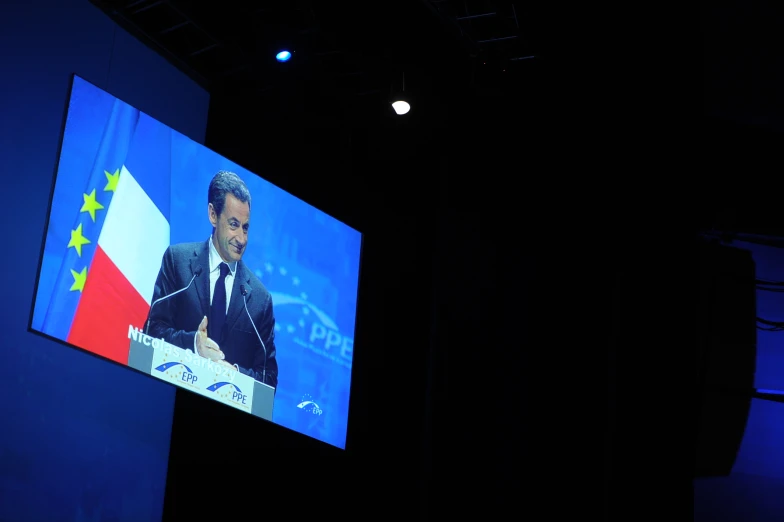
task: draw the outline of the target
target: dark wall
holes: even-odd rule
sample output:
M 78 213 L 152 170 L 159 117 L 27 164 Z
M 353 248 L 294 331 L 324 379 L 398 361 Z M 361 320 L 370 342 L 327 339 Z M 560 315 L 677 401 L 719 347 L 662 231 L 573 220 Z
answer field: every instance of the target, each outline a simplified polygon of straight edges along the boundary
M 594 201 L 579 198 L 581 182 L 578 173 L 562 164 L 565 155 L 580 154 L 579 144 L 567 139 L 567 132 L 557 132 L 560 110 L 537 89 L 539 105 L 533 110 L 522 87 L 516 96 L 474 100 L 478 110 L 467 123 L 485 131 L 480 135 L 467 132 L 458 149 L 445 160 L 440 189 L 437 246 L 436 360 L 433 385 L 433 510 L 444 510 L 458 498 L 462 509 L 490 516 L 512 512 L 524 518 L 538 512 L 554 518 L 575 508 L 596 517 L 601 508 L 605 477 L 605 439 L 608 421 L 607 365 L 612 335 L 613 289 L 616 271 L 606 239 L 592 230 L 610 231 L 592 208 Z
M 782 91 L 784 77 L 780 71 L 784 56 L 775 43 L 782 16 L 767 2 L 755 0 L 750 2 L 733 1 L 717 3 L 704 2 L 701 9 L 703 46 L 703 68 L 705 92 L 704 109 L 708 114 L 728 120 L 763 126 L 781 131 L 784 119 Z
M 4 420 L 0 443 L 0 520 L 157 520 L 162 511 L 175 391 L 169 386 L 27 331 L 47 213 L 72 73 L 77 74 L 198 141 L 204 141 L 209 95 L 118 27 L 86 0 L 32 2 L 4 2 L 0 26 L 0 43 L 5 51 L 2 58 L 3 83 L 0 105 L 0 160 L 4 166 L 2 183 L 7 221 L 7 255 L 3 259 L 3 300 L 4 363 L 0 366 L 0 386 L 4 397 L 0 411 Z

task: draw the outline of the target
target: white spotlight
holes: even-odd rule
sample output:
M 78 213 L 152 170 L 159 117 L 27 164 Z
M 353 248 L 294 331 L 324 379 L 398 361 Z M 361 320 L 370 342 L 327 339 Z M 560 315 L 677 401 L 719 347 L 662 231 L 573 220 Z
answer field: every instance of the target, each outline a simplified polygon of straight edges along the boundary
M 397 115 L 404 115 L 410 111 L 410 104 L 405 101 L 396 101 L 392 103 L 392 106 Z

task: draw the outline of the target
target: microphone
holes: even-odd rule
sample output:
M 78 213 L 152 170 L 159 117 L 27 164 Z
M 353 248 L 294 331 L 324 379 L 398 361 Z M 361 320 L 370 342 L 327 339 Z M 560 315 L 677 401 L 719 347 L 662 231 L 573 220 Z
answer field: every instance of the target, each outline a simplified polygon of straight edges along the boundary
M 244 303 L 244 307 L 247 314 L 251 323 L 264 351 L 264 363 L 262 375 L 262 382 L 266 385 L 266 372 L 267 352 L 266 347 L 261 337 L 249 312 L 247 306 L 247 302 L 246 297 L 248 293 L 244 285 L 240 285 L 240 291 L 242 295 Z
M 191 285 L 197 276 L 199 276 L 202 272 L 202 267 L 198 266 L 194 272 L 194 274 L 187 285 L 183 288 L 164 296 L 159 298 L 152 303 L 148 312 L 148 316 L 145 328 L 145 335 L 148 335 L 149 326 L 151 318 L 151 313 L 153 308 L 156 304 L 160 302 L 176 295 L 188 289 Z

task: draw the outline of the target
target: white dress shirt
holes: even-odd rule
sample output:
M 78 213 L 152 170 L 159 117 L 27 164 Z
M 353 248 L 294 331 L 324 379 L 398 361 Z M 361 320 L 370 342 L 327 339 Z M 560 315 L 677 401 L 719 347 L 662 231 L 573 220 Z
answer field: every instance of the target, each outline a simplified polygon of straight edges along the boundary
M 210 235 L 209 242 L 209 277 L 210 299 L 210 306 L 212 303 L 215 286 L 220 275 L 220 264 L 224 262 L 217 251 Z M 229 304 L 231 300 L 234 279 L 237 266 L 237 261 L 228 264 L 229 272 L 225 278 L 226 304 L 226 312 L 228 312 Z M 197 335 L 194 339 L 194 352 L 199 355 L 196 342 Z M 210 326 L 208 321 L 207 332 L 208 330 L 208 337 L 213 338 L 209 334 L 210 330 Z

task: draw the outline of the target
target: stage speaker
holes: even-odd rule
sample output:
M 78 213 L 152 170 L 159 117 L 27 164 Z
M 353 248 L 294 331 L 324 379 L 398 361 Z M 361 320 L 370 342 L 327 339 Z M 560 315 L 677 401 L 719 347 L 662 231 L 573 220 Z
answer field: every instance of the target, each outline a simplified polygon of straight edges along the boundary
M 756 305 L 755 264 L 750 251 L 716 244 L 699 243 L 699 278 L 697 316 L 697 358 L 696 443 L 695 477 L 728 476 L 731 471 L 744 434 L 752 397 L 756 360 Z

